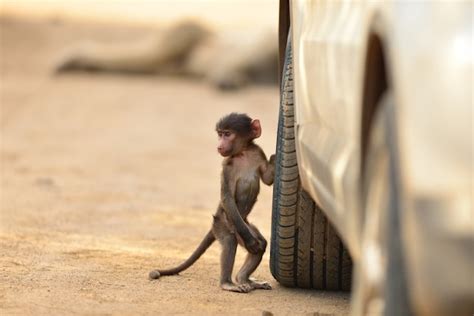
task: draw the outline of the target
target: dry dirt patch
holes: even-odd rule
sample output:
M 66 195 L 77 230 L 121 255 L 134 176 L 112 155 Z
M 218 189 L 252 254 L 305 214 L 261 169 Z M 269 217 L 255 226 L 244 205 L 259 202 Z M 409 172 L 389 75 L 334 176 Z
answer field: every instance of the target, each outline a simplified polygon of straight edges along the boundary
M 185 258 L 208 230 L 219 192 L 220 159 L 215 150 L 214 122 L 222 115 L 231 111 L 243 111 L 262 120 L 263 134 L 259 142 L 267 153 L 274 151 L 279 90 L 275 87 L 253 87 L 238 93 L 221 93 L 200 82 L 158 77 L 129 77 L 83 74 L 70 76 L 52 77 L 49 73 L 52 56 L 66 43 L 87 36 L 107 37 L 128 36 L 139 33 L 140 29 L 105 28 L 89 25 L 30 22 L 5 19 L 0 21 L 1 56 L 0 115 L 0 315 L 77 314 L 236 314 L 261 315 L 263 311 L 270 311 L 277 315 L 344 314 L 348 312 L 348 295 L 281 288 L 270 276 L 267 254 L 255 277 L 272 281 L 274 291 L 256 291 L 246 295 L 225 292 L 218 289 L 219 247 L 215 244 L 194 267 L 176 277 L 167 277 L 151 283 L 146 277 L 150 269 L 174 264 Z M 271 188 L 264 187 L 251 219 L 269 240 L 270 229 Z M 240 250 L 237 265 L 241 264 L 244 256 Z

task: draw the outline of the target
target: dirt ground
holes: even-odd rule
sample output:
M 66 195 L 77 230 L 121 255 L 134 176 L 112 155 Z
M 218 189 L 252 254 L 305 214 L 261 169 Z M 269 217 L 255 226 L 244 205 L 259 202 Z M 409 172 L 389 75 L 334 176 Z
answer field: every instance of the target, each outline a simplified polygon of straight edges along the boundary
M 116 26 L 74 24 L 57 21 L 35 22 L 2 17 L 0 21 L 0 106 L 0 154 L 1 172 L 0 207 L 0 315 L 75 314 L 101 315 L 112 314 L 192 314 L 261 315 L 264 310 L 277 315 L 344 315 L 348 313 L 349 295 L 283 288 L 270 276 L 268 251 L 254 277 L 272 282 L 273 290 L 239 294 L 222 291 L 218 288 L 219 247 L 216 243 L 193 267 L 179 275 L 149 282 L 147 275 L 152 268 L 173 266 L 187 257 L 207 231 L 218 201 L 220 162 L 216 149 L 215 121 L 222 115 L 232 111 L 246 112 L 262 121 L 263 133 L 259 142 L 268 155 L 274 151 L 277 120 L 278 87 L 251 87 L 238 92 L 226 93 L 217 91 L 205 83 L 194 80 L 148 76 L 128 76 L 78 74 L 51 76 L 50 68 L 63 48 L 80 39 L 126 40 L 135 38 L 145 31 L 139 28 L 123 28 Z M 260 198 L 250 218 L 270 240 L 271 188 L 262 186 Z M 244 254 L 240 248 L 235 270 L 242 264 Z

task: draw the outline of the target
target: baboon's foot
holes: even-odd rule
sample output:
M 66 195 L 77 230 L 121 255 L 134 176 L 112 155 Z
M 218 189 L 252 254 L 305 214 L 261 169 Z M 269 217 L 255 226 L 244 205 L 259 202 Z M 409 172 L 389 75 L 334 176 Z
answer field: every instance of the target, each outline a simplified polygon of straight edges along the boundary
M 268 282 L 264 281 L 250 281 L 250 285 L 254 288 L 252 289 L 272 290 L 272 287 Z
M 235 284 L 230 282 L 226 282 L 221 284 L 221 288 L 224 290 L 229 291 L 241 293 L 247 293 L 249 292 L 254 289 L 248 284 L 247 283 L 243 284 Z
M 271 285 L 267 282 L 263 281 L 259 281 L 255 279 L 251 278 L 247 280 L 240 283 L 241 284 L 248 284 L 252 289 L 253 290 L 257 289 L 268 290 L 272 290 L 272 289 Z

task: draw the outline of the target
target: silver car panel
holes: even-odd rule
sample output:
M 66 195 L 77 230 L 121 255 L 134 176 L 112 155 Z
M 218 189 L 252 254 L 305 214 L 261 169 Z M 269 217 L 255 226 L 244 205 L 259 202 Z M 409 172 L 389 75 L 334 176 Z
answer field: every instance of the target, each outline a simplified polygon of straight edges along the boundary
M 366 50 L 369 34 L 376 33 L 383 40 L 392 91 L 394 95 L 401 176 L 401 194 L 403 238 L 410 285 L 417 308 L 425 313 L 440 311 L 464 294 L 474 299 L 473 269 L 474 265 L 473 177 L 473 157 L 472 101 L 474 61 L 473 42 L 473 10 L 471 1 L 317 1 L 293 0 L 290 7 L 293 44 L 297 151 L 302 185 L 323 209 L 340 233 L 356 262 L 360 256 L 361 214 L 360 197 L 361 109 Z

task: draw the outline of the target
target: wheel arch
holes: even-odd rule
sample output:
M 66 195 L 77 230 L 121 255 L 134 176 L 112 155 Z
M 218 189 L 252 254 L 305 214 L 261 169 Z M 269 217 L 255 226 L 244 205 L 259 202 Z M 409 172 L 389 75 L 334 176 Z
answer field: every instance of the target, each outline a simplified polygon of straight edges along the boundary
M 279 18 L 278 33 L 279 61 L 278 68 L 279 82 L 281 87 L 282 73 L 284 65 L 285 54 L 287 42 L 288 34 L 290 26 L 290 11 L 289 0 L 280 0 L 279 5 Z
M 368 36 L 364 65 L 362 92 L 361 111 L 360 134 L 360 175 L 364 174 L 365 165 L 368 149 L 368 142 L 370 138 L 371 128 L 380 103 L 381 98 L 386 90 L 390 89 L 389 74 L 386 45 L 382 36 L 377 32 L 372 29 Z
M 400 195 L 403 187 L 399 153 L 400 153 L 398 128 L 399 118 L 396 99 L 397 95 L 397 87 L 394 76 L 394 63 L 393 38 L 389 32 L 389 20 L 382 14 L 375 14 L 367 36 L 367 41 L 365 54 L 360 119 L 360 167 L 359 186 L 362 190 L 359 196 L 363 195 L 364 179 L 368 166 L 366 166 L 369 154 L 369 143 L 371 138 L 376 117 L 383 108 L 390 109 L 384 122 L 390 135 L 388 144 L 391 160 L 393 164 L 390 172 L 393 188 L 393 199 L 390 203 L 396 204 L 395 209 L 400 211 Z M 396 238 L 390 238 L 390 248 L 396 253 L 392 253 L 391 263 L 388 269 L 388 274 L 397 276 L 395 280 L 387 281 L 391 286 L 388 295 L 390 299 L 387 308 L 393 315 L 411 315 L 411 300 L 407 277 L 407 268 L 404 257 L 404 246 L 400 236 L 403 234 L 397 233 L 391 234 Z M 394 226 L 399 231 L 401 223 L 398 212 L 390 212 L 398 216 L 390 220 L 392 230 Z M 359 224 L 364 223 L 366 214 L 361 202 L 359 218 Z M 383 101 L 388 93 L 393 103 L 385 108 Z

